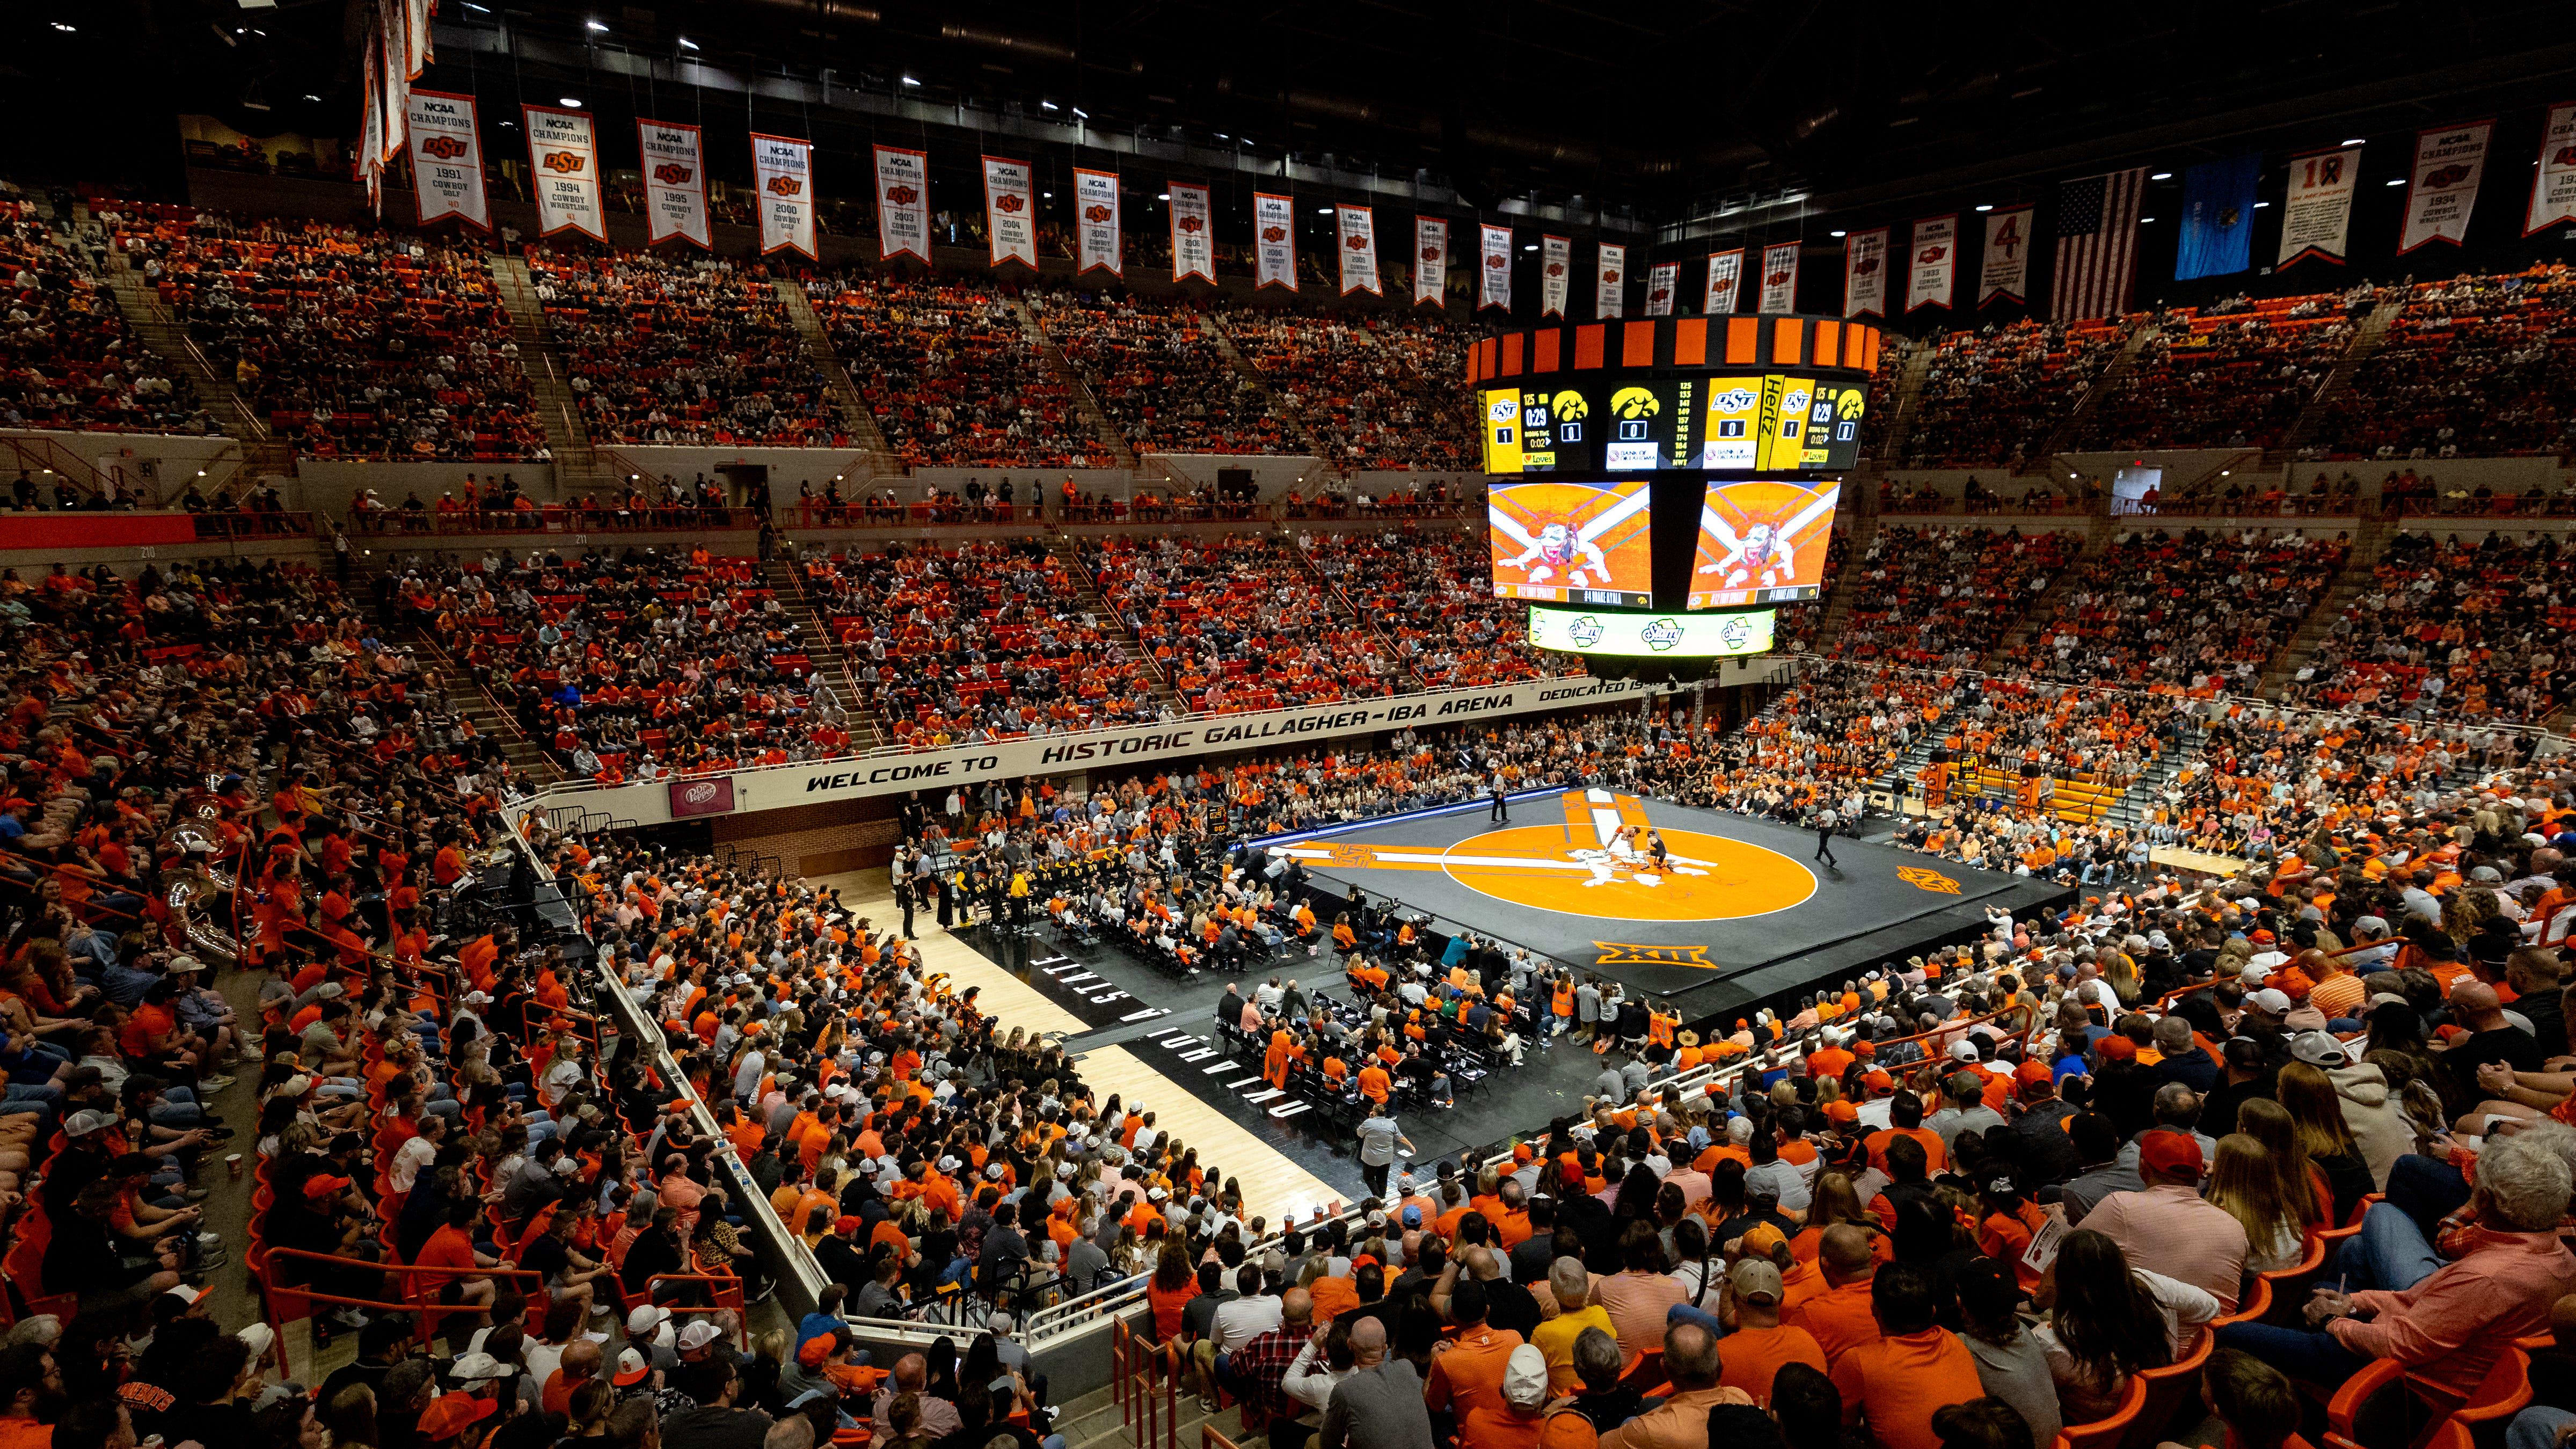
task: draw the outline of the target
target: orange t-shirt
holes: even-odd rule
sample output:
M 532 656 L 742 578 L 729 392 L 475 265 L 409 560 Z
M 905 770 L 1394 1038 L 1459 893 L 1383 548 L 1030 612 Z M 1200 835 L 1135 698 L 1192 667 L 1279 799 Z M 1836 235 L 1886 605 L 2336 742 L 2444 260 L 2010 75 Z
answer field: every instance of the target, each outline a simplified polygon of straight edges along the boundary
M 1830 1376 L 1842 1395 L 1846 1420 L 1865 1417 L 1872 1442 L 1884 1449 L 1939 1449 L 1941 1438 L 1931 1430 L 1931 1418 L 1940 1407 L 1982 1398 L 1985 1392 L 1971 1351 L 1948 1331 L 1936 1327 L 1925 1332 L 1878 1340 L 1852 1349 L 1835 1360 Z
M 1814 1336 L 1802 1328 L 1784 1325 L 1767 1328 L 1741 1328 L 1724 1340 L 1721 1385 L 1748 1393 L 1758 1406 L 1768 1406 L 1773 1379 L 1779 1369 L 1789 1363 L 1803 1363 L 1823 1373 L 1828 1368 L 1824 1353 Z
M 1829 1288 L 1791 1309 L 1783 1322 L 1803 1329 L 1813 1337 L 1831 1363 L 1838 1363 L 1844 1354 L 1864 1344 L 1875 1342 L 1881 1337 L 1871 1303 L 1871 1283 L 1864 1281 Z

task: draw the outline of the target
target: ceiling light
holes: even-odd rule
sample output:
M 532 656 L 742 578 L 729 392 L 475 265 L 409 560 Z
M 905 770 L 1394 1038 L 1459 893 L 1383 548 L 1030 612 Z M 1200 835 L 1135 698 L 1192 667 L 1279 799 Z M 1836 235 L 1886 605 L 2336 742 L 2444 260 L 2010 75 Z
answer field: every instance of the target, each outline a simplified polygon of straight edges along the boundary
M 1222 141 L 1227 141 L 1232 138 L 1226 133 L 1216 133 L 1215 139 Z
M 1534 252 L 1539 250 L 1538 244 L 1525 244 L 1524 249 L 1525 252 Z
M 1072 109 L 1072 113 L 1075 117 L 1086 120 L 1090 118 L 1087 112 L 1077 106 Z
M 2270 206 L 2272 204 L 2267 201 L 2257 201 L 2254 205 L 2256 209 L 2262 209 Z
M 2365 138 L 2352 138 L 2344 141 L 2340 144 L 2347 147 L 2352 146 L 2356 146 L 2365 144 Z
M 558 99 L 560 105 L 570 108 L 580 108 L 583 104 L 578 98 L 563 97 Z
M 2401 177 L 2391 179 L 2384 184 L 2390 186 L 2402 186 L 2407 184 L 2407 178 Z
M 607 33 L 609 27 L 603 22 L 594 19 L 586 21 L 585 29 L 594 33 Z
M 1848 234 L 1842 230 L 1834 230 L 1829 233 L 1830 237 L 1839 238 L 1845 237 Z
M 1156 199 L 1159 201 L 1169 202 L 1170 198 L 1169 192 L 1157 194 Z
M 465 8 L 474 12 L 489 14 L 491 12 L 488 6 L 475 3 L 471 0 L 465 0 Z
M 2140 224 L 2151 224 L 2155 222 L 2157 218 L 2150 216 L 2140 218 Z
M 2168 172 L 2157 172 L 2150 175 L 2150 181 L 2166 181 L 2172 179 L 2174 173 Z
M 304 100 L 310 103 L 320 103 L 320 97 L 315 94 L 308 93 L 303 96 Z
M 1890 128 L 1906 126 L 1918 123 L 1921 118 L 1917 116 L 1908 116 L 1891 120 L 1888 124 Z
M 1042 192 L 1042 199 L 1052 199 L 1052 191 Z
M 1041 106 L 1044 111 L 1053 112 L 1059 110 L 1057 104 L 1051 101 L 1041 100 Z
M 901 85 L 908 87 L 919 87 L 922 83 L 917 79 L 908 75 L 906 75 L 901 78 Z
M 694 52 L 700 49 L 698 45 L 684 36 L 678 38 L 677 44 L 682 49 Z
M 1981 204 L 1974 207 L 1974 210 L 1979 213 L 1984 213 L 1991 212 L 1994 207 L 1990 204 Z
M 1329 216 L 1336 214 L 1336 208 L 1329 206 L 1317 207 L 1317 214 Z
M 76 33 L 77 27 L 72 24 L 60 21 L 53 21 L 51 27 L 60 32 L 69 33 Z

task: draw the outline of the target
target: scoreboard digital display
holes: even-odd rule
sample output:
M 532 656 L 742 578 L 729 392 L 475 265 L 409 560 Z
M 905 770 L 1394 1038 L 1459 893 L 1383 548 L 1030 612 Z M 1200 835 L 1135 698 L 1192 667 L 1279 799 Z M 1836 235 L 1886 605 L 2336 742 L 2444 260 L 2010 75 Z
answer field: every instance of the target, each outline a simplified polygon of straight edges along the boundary
M 1485 472 L 1498 475 L 1623 473 L 1673 469 L 1743 472 L 1842 471 L 1857 467 L 1866 387 L 1798 374 L 1770 372 L 1681 378 L 1601 378 L 1522 388 L 1489 388 L 1480 392 Z
M 1774 645 L 1777 611 L 1768 609 L 1723 614 L 1619 613 L 1532 605 L 1527 637 L 1534 647 L 1581 654 L 1673 658 L 1723 658 L 1768 652 Z
M 1815 487 L 1787 480 L 1722 480 L 1709 483 L 1699 516 L 1699 534 L 1686 607 L 1693 610 L 1731 608 L 1819 599 L 1841 485 L 1828 482 Z

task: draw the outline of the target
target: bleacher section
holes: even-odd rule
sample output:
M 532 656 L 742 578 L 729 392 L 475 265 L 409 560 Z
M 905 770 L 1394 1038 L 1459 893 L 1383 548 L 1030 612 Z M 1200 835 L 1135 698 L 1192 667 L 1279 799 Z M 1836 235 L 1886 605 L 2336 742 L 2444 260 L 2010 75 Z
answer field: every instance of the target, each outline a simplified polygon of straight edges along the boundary
M 1024 335 L 1018 313 L 1005 295 L 974 282 L 850 275 L 808 279 L 804 284 L 838 354 L 898 460 L 908 465 L 1020 467 L 1102 467 L 1111 461 L 1072 401 L 1069 390 Z
M 2355 330 L 2339 296 L 2318 295 L 2236 303 L 2241 309 L 2214 315 L 2181 308 L 2158 317 L 2159 329 L 2077 430 L 2077 447 L 2266 447 L 2280 439 L 2349 347 Z

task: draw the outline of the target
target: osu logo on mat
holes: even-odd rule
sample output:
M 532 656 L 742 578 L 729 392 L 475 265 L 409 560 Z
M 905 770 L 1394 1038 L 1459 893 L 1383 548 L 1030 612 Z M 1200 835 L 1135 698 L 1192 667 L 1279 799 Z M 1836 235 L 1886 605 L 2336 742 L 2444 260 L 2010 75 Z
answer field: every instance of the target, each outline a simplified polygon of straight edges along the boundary
M 1447 847 L 1382 845 L 1346 841 L 1294 843 L 1278 847 L 1278 852 L 1324 869 L 1439 872 L 1481 894 L 1522 906 L 1586 917 L 1667 921 L 1719 920 L 1760 916 L 1799 905 L 1818 890 L 1815 875 L 1792 858 L 1746 842 L 1651 824 L 1637 797 L 1591 788 L 1560 795 L 1560 821 L 1488 831 Z M 1664 854 L 1655 856 L 1653 843 L 1659 829 Z

